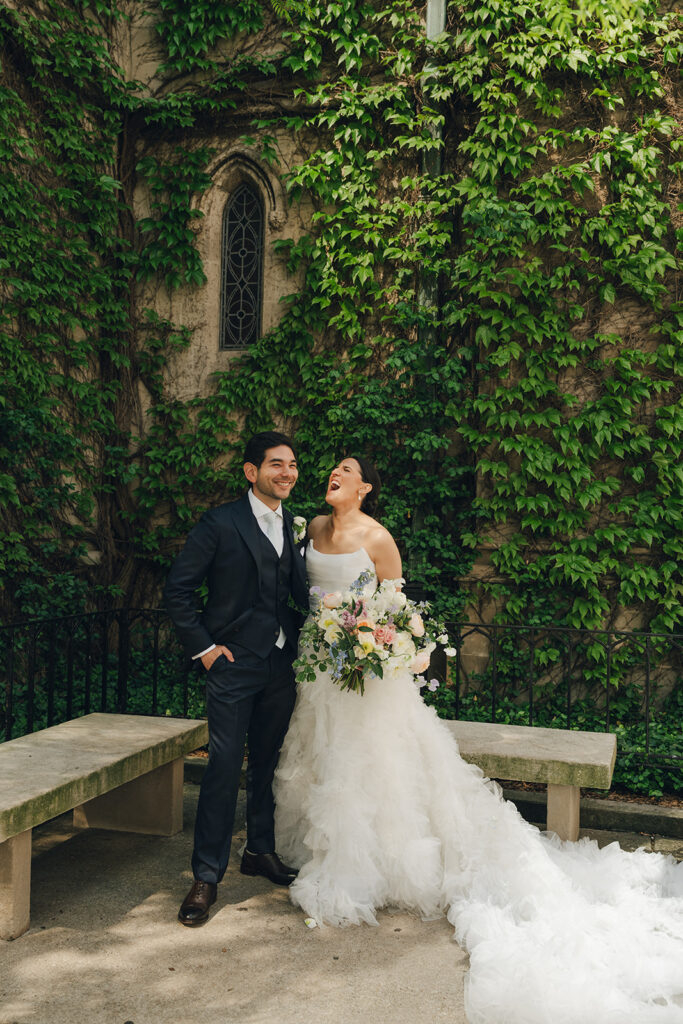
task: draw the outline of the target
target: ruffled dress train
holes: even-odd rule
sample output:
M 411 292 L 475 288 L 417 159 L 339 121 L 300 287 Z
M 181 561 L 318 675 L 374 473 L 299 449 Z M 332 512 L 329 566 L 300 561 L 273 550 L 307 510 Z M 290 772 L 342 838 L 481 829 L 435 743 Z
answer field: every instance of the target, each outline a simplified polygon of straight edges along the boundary
M 408 909 L 429 920 L 446 914 L 461 945 L 470 953 L 470 970 L 466 988 L 466 1014 L 473 1024 L 683 1024 L 683 868 L 673 858 L 641 851 L 626 853 L 615 843 L 601 850 L 593 841 L 562 842 L 526 823 L 481 772 L 461 759 L 453 735 L 422 700 L 409 671 L 366 681 L 365 695 L 340 690 L 326 673 L 299 684 L 297 702 L 281 755 L 275 783 L 277 849 L 283 859 L 301 869 L 290 891 L 292 900 L 321 925 L 377 924 L 377 911 L 384 907 Z M 364 550 L 347 555 L 325 555 L 308 546 L 310 581 L 328 591 L 348 586 L 371 562 Z

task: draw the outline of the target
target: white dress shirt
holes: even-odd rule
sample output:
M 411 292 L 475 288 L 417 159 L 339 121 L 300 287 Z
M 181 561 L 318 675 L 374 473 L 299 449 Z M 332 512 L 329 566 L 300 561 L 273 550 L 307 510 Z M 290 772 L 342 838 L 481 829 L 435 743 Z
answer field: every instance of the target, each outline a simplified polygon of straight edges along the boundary
M 277 551 L 278 556 L 281 556 L 284 544 L 283 524 L 284 525 L 282 506 L 279 503 L 276 509 L 272 509 L 254 495 L 253 490 L 249 489 L 248 497 L 252 511 L 262 532 L 267 536 Z M 277 532 L 276 537 L 272 537 L 268 527 L 268 522 L 275 515 L 279 522 L 279 529 Z

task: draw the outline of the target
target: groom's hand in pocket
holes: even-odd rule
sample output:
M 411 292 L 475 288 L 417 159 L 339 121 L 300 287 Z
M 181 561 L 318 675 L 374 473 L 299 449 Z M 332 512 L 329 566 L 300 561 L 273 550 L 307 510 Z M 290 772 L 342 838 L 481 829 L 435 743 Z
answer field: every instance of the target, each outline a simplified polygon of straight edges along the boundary
M 211 668 L 214 662 L 223 654 L 230 662 L 234 662 L 234 657 L 231 651 L 226 646 L 218 645 L 212 649 L 201 657 L 201 661 L 204 667 L 207 671 Z

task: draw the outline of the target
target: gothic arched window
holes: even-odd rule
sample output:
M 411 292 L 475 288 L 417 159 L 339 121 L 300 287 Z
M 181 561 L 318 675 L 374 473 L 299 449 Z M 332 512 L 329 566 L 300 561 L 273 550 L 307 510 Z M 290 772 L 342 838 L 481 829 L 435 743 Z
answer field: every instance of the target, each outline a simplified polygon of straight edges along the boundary
M 264 219 L 262 202 L 258 191 L 248 184 L 241 184 L 226 203 L 223 216 L 222 249 L 220 349 L 243 348 L 257 340 L 261 332 L 261 304 L 262 296 Z

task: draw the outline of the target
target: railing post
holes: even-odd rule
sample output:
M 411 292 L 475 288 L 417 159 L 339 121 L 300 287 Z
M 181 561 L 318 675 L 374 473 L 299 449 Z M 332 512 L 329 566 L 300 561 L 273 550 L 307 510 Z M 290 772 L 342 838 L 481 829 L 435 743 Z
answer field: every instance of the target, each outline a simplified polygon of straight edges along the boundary
M 152 713 L 157 715 L 158 693 L 158 671 L 159 649 L 159 639 L 160 621 L 159 616 L 155 614 L 154 618 L 153 643 L 153 667 L 152 690 Z
M 34 729 L 35 682 L 36 648 L 36 636 L 37 626 L 33 624 L 30 631 L 29 650 L 27 669 L 27 732 L 31 733 Z
M 496 624 L 492 625 L 493 633 L 493 653 L 492 676 L 491 718 L 491 722 L 495 722 L 496 718 L 496 699 L 497 677 L 497 651 L 498 639 L 497 630 L 498 628 Z
M 5 689 L 5 739 L 8 740 L 12 738 L 13 722 L 13 695 L 14 673 L 14 652 L 15 632 L 14 628 L 10 628 L 9 633 L 9 643 L 7 665 L 7 679 Z
M 53 619 L 48 628 L 48 661 L 46 675 L 47 699 L 47 724 L 49 728 L 54 722 L 54 696 L 55 680 L 56 658 L 56 624 Z
M 534 695 L 533 691 L 534 683 L 535 640 L 535 629 L 530 632 L 529 645 L 529 709 L 528 720 L 529 726 L 533 726 L 534 716 Z
M 649 634 L 646 638 L 646 644 L 645 648 L 646 658 L 645 687 L 645 732 L 646 736 L 645 757 L 648 758 L 650 751 L 650 663 L 651 651 Z
M 100 712 L 105 713 L 107 709 L 108 673 L 109 669 L 108 665 L 109 655 L 109 631 L 108 614 L 106 611 L 101 613 L 102 625 L 102 643 L 101 666 L 100 707 Z
M 192 671 L 192 663 L 187 656 L 184 656 L 183 663 L 184 667 L 183 680 L 183 716 L 187 718 L 189 706 L 189 682 L 190 674 Z
M 455 675 L 455 715 L 458 719 L 460 715 L 460 686 L 461 664 L 462 627 L 458 627 L 458 636 L 456 644 Z
M 607 642 L 606 659 L 606 705 L 605 709 L 606 713 L 605 726 L 605 731 L 610 732 L 610 697 L 611 675 L 612 645 L 608 636 Z
M 568 646 L 565 661 L 565 669 L 567 693 L 566 696 L 566 728 L 571 729 L 571 715 L 572 711 L 571 698 L 571 677 L 573 656 L 573 646 L 570 632 L 568 639 Z
M 73 646 L 73 630 L 69 627 L 66 649 L 66 716 L 69 721 L 73 715 L 73 663 L 74 657 Z
M 84 669 L 84 714 L 90 713 L 91 693 L 91 676 L 92 672 L 91 665 L 92 643 L 92 621 L 90 616 L 87 616 L 85 624 L 85 643 L 84 656 L 85 660 Z
M 125 713 L 127 705 L 130 647 L 129 624 L 127 611 L 123 608 L 117 615 L 119 626 L 118 651 L 117 696 L 117 712 L 121 714 Z

